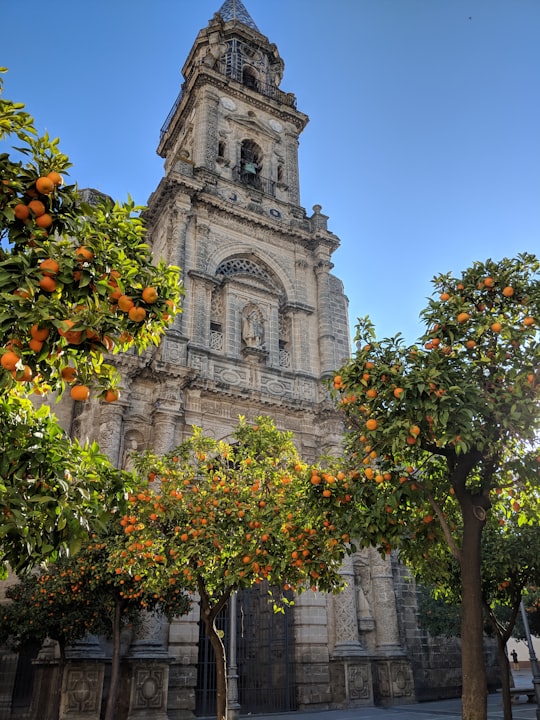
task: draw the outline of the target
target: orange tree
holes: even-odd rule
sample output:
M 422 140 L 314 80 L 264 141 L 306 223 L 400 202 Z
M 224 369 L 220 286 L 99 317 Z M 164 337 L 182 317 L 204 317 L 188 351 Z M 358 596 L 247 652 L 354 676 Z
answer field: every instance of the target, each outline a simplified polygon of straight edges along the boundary
M 202 620 L 217 659 L 217 718 L 222 720 L 226 713 L 226 656 L 221 637 L 215 626 L 216 617 L 234 591 L 268 581 L 276 608 L 286 601 L 283 590 L 301 591 L 307 588 L 335 591 L 341 588 L 340 565 L 350 548 L 348 529 L 354 517 L 355 478 L 323 466 L 309 466 L 301 461 L 290 433 L 279 431 L 269 418 L 258 417 L 253 425 L 241 418 L 230 443 L 205 437 L 200 428 L 194 428 L 194 435 L 171 453 L 161 457 L 146 452 L 136 459 L 137 472 L 147 480 L 129 498 L 130 508 L 122 520 L 125 537 L 125 547 L 117 552 L 117 563 L 128 574 L 141 576 L 145 583 L 162 585 L 164 576 L 172 585 L 180 585 L 199 595 Z
M 422 314 L 427 327 L 419 345 L 407 346 L 399 336 L 379 341 L 368 318 L 359 321 L 356 355 L 337 372 L 332 385 L 347 422 L 346 447 L 351 464 L 362 474 L 362 506 L 370 510 L 359 514 L 358 533 L 363 542 L 378 545 L 387 550 L 399 546 L 402 559 L 413 567 L 427 559 L 434 570 L 440 561 L 444 573 L 446 552 L 451 552 L 459 563 L 462 604 L 462 681 L 463 717 L 467 720 L 483 720 L 486 716 L 486 682 L 482 636 L 481 543 L 483 529 L 494 499 L 506 499 L 507 512 L 519 512 L 519 492 L 538 492 L 540 469 L 537 442 L 539 425 L 540 303 L 539 261 L 532 254 L 524 254 L 510 260 L 478 262 L 457 277 L 447 273 L 434 278 L 435 294 Z M 441 535 L 447 546 L 433 541 Z
M 84 204 L 75 186 L 63 184 L 63 176 L 70 165 L 68 158 L 58 150 L 58 141 L 37 135 L 32 119 L 19 104 L 0 98 L 0 142 L 18 141 L 21 145 L 13 152 L 0 154 L 0 291 L 0 329 L 1 357 L 0 388 L 6 390 L 20 382 L 28 390 L 34 382 L 42 393 L 49 385 L 62 390 L 66 382 L 85 388 L 92 384 L 96 395 L 105 399 L 114 399 L 106 393 L 118 380 L 111 365 L 104 363 L 104 354 L 136 347 L 140 352 L 152 342 L 157 344 L 175 312 L 180 296 L 179 269 L 161 263 L 153 264 L 149 246 L 144 242 L 145 230 L 138 208 L 130 201 L 119 205 L 104 197 L 94 205 Z M 87 389 L 72 390 L 75 399 L 86 399 Z
M 92 498 L 104 490 L 109 469 L 104 457 L 92 468 L 94 449 L 89 454 L 60 431 L 54 418 L 42 410 L 37 416 L 24 396 L 34 392 L 42 395 L 52 388 L 61 396 L 67 386 L 75 400 L 86 400 L 90 394 L 105 401 L 117 400 L 119 377 L 107 355 L 134 347 L 139 351 L 159 341 L 176 312 L 181 294 L 178 268 L 152 263 L 151 250 L 144 241 L 145 230 L 139 211 L 131 201 L 120 205 L 105 198 L 93 205 L 83 203 L 76 186 L 63 184 L 70 160 L 58 149 L 58 141 L 37 134 L 33 120 L 21 104 L 0 97 L 0 150 L 0 177 L 0 417 L 2 452 L 0 460 L 0 562 L 3 569 L 6 561 L 18 570 L 33 565 L 76 538 L 77 518 L 84 522 Z
M 110 552 L 118 544 L 118 535 L 105 531 L 97 535 L 89 536 L 76 556 L 71 558 L 64 557 L 35 574 L 27 574 L 7 590 L 6 595 L 11 601 L 3 606 L 2 621 L 0 625 L 0 642 L 7 642 L 16 649 L 31 641 L 41 643 L 47 638 L 58 641 L 60 649 L 60 667 L 64 666 L 66 646 L 85 637 L 89 633 L 112 638 L 113 650 L 110 683 L 105 718 L 114 719 L 119 683 L 120 657 L 120 635 L 122 627 L 129 623 L 136 627 L 144 610 L 151 611 L 170 617 L 183 614 L 189 609 L 189 598 L 178 588 L 167 584 L 159 589 L 153 586 L 151 592 L 147 591 L 137 575 L 130 574 L 110 563 Z M 56 696 L 57 704 L 60 696 L 62 676 L 60 672 Z

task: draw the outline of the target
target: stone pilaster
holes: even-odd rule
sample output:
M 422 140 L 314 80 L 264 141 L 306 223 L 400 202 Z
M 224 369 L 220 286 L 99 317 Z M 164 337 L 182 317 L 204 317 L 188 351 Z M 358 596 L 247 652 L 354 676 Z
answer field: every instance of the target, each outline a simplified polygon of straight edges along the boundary
M 335 371 L 336 367 L 334 348 L 335 346 L 335 337 L 332 325 L 332 316 L 331 312 L 332 302 L 332 296 L 329 273 L 333 266 L 328 260 L 320 259 L 315 268 L 315 272 L 317 280 L 317 284 L 319 331 L 320 369 L 321 376 L 329 375 Z
M 372 596 L 375 600 L 373 608 L 376 626 L 376 654 L 388 655 L 392 656 L 403 653 L 400 645 L 396 605 L 390 557 L 384 559 L 376 549 L 370 547 L 369 554 L 371 573 Z
M 126 405 L 122 402 L 117 401 L 113 403 L 102 403 L 100 410 L 100 424 L 98 440 L 101 451 L 105 453 L 110 459 L 112 464 L 118 467 L 121 463 L 120 454 L 122 434 L 123 417 Z
M 296 673 L 297 687 L 298 709 L 325 709 L 329 707 L 332 697 L 330 683 L 327 617 L 327 596 L 308 590 L 295 597 L 294 611 L 295 631 Z
M 332 598 L 333 602 L 335 629 L 335 647 L 332 656 L 357 656 L 366 654 L 360 642 L 358 628 L 354 571 L 351 557 L 347 555 L 339 572 L 345 583 L 344 589 Z

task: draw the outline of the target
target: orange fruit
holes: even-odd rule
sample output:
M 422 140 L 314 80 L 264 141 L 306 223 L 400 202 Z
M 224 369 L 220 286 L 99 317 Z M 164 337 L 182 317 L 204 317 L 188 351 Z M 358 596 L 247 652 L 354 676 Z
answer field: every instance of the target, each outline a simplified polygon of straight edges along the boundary
M 146 317 L 146 310 L 139 306 L 133 306 L 128 312 L 128 317 L 134 322 L 138 323 L 143 321 Z
M 462 312 L 458 314 L 456 320 L 457 318 L 458 323 L 462 323 L 465 322 L 470 319 L 470 314 L 466 312 Z
M 45 275 L 52 276 L 56 276 L 59 271 L 59 263 L 55 260 L 51 258 L 47 258 L 41 262 L 39 268 L 41 272 Z
M 400 398 L 404 391 L 404 389 L 399 387 L 396 387 L 393 392 L 394 396 L 398 399 Z
M 476 347 L 476 341 L 472 339 L 470 339 L 466 341 L 465 345 L 467 349 L 472 349 Z
M 81 343 L 83 339 L 83 330 L 72 330 L 75 324 L 75 322 L 69 319 L 63 321 L 65 328 L 60 328 L 58 331 L 59 334 L 66 339 L 69 344 L 77 345 Z
M 342 380 L 341 376 L 337 375 L 334 378 L 333 384 L 335 389 L 339 389 L 342 385 Z
M 366 424 L 366 428 L 371 431 L 373 431 L 377 428 L 378 424 L 376 420 L 372 418 L 371 418 L 367 420 Z
M 524 318 L 523 323 L 526 326 L 531 326 L 533 325 L 535 321 L 533 317 L 531 316 L 529 316 Z
M 77 373 L 75 368 L 68 366 L 63 368 L 61 372 L 61 376 L 64 381 L 69 383 L 74 381 L 77 377 Z
M 119 391 L 116 389 L 109 388 L 106 392 L 103 398 L 105 402 L 114 402 L 118 400 L 119 398 Z
M 36 353 L 40 352 L 43 346 L 43 341 L 37 340 L 39 339 L 32 338 L 29 342 L 28 344 L 31 350 L 32 349 Z
M 495 333 L 499 333 L 501 331 L 502 327 L 502 325 L 498 322 L 494 322 L 491 326 L 491 330 Z
M 36 188 L 39 193 L 45 195 L 49 195 L 54 191 L 55 185 L 52 179 L 46 176 L 42 176 L 37 179 L 36 184 Z
M 420 429 L 417 425 L 413 425 L 410 429 L 410 434 L 416 437 L 420 434 L 421 430 Z
M 130 309 L 134 307 L 134 303 L 132 299 L 126 295 L 121 295 L 118 299 L 118 306 L 120 310 L 127 313 Z
M 56 187 L 61 186 L 63 183 L 63 178 L 59 173 L 55 171 L 50 171 L 47 176 L 53 183 Z
M 45 213 L 36 218 L 36 225 L 41 228 L 46 229 L 50 227 L 53 223 L 53 219 L 51 215 L 47 213 Z
M 46 340 L 49 334 L 49 328 L 46 327 L 41 329 L 37 323 L 31 327 L 30 332 L 31 338 L 42 341 Z
M 325 497 L 331 497 L 332 493 L 331 490 L 327 489 L 325 489 L 322 491 L 322 495 Z
M 89 248 L 85 246 L 80 246 L 82 247 L 77 248 L 75 252 L 75 257 L 78 261 L 83 262 L 89 262 L 94 259 L 94 252 Z
M 19 355 L 9 349 L 7 352 L 3 354 L 0 360 L 0 363 L 4 369 L 12 371 L 16 368 L 16 366 L 20 359 Z
M 15 217 L 19 220 L 24 221 L 28 219 L 30 215 L 30 212 L 28 206 L 20 203 L 14 206 L 14 211 Z
M 46 211 L 45 205 L 41 201 L 37 200 L 33 200 L 28 203 L 28 207 L 34 214 L 36 218 L 42 216 Z
M 33 374 L 31 369 L 28 365 L 24 365 L 23 369 L 21 370 L 16 369 L 12 370 L 12 377 L 18 382 L 27 382 L 31 380 Z
M 311 476 L 311 484 L 317 485 L 321 483 L 321 478 L 320 476 L 315 474 Z
M 450 299 L 450 297 L 449 293 L 445 292 L 442 292 L 440 296 L 440 300 L 444 302 Z
M 40 287 L 46 292 L 52 293 L 56 288 L 56 282 L 54 278 L 49 276 L 45 275 L 39 282 Z
M 371 398 L 372 399 L 376 398 L 378 394 L 376 389 L 372 388 L 369 388 L 366 393 L 367 397 Z
M 488 277 L 484 279 L 484 283 L 485 287 L 491 288 L 493 287 L 495 283 L 493 279 L 494 278 Z
M 513 287 L 509 286 L 507 286 L 503 289 L 502 293 L 505 297 L 509 297 L 513 296 L 515 291 L 514 291 Z
M 71 398 L 77 401 L 84 401 L 88 399 L 90 395 L 90 389 L 85 385 L 79 384 L 73 386 L 70 392 Z
M 152 304 L 156 302 L 158 298 L 158 294 L 157 290 L 153 287 L 146 287 L 142 293 L 142 300 L 148 304 Z
M 412 445 L 416 444 L 416 437 L 409 435 L 407 438 L 407 444 Z

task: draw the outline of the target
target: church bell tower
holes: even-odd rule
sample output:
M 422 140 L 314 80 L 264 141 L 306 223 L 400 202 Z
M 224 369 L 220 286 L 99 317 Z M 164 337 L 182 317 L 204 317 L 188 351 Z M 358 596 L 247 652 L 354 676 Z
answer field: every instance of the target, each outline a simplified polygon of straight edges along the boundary
M 165 176 L 150 199 L 147 220 L 155 256 L 181 267 L 186 291 L 182 314 L 160 349 L 155 369 L 181 375 L 183 428 L 197 423 L 223 437 L 240 415 L 272 414 L 280 426 L 294 431 L 306 457 L 314 457 L 339 442 L 340 427 L 320 380 L 329 377 L 350 353 L 347 308 L 342 284 L 332 273 L 331 256 L 339 244 L 317 204 L 309 217 L 300 203 L 298 156 L 299 138 L 309 119 L 297 109 L 295 95 L 280 89 L 284 65 L 277 48 L 259 30 L 240 0 L 227 0 L 198 35 L 182 69 L 183 81 L 179 94 L 161 130 L 158 152 L 164 159 Z

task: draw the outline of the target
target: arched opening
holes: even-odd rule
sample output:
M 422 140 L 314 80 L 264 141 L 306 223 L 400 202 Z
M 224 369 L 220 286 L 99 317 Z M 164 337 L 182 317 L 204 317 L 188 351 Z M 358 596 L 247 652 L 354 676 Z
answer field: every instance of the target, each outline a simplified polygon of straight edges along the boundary
M 249 66 L 244 66 L 242 73 L 242 82 L 247 88 L 258 90 L 258 78 L 256 73 L 253 68 Z
M 260 187 L 260 173 L 262 166 L 262 153 L 260 147 L 254 142 L 250 140 L 242 141 L 240 163 L 241 171 L 240 176 L 243 183 L 256 187 Z

